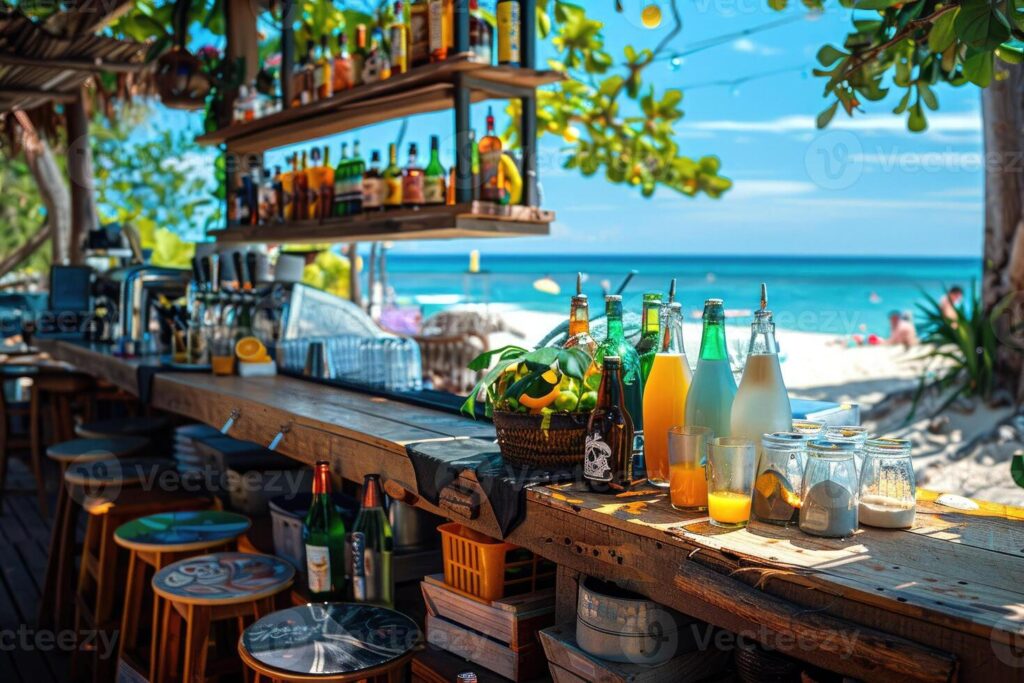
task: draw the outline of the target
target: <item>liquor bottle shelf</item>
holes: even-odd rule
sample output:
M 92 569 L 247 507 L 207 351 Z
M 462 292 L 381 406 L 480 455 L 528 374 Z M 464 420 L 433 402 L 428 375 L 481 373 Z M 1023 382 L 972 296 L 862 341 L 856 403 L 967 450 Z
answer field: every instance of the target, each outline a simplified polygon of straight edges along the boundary
M 476 202 L 452 205 L 405 208 L 381 212 L 368 212 L 354 216 L 252 226 L 233 226 L 211 233 L 218 242 L 237 243 L 313 243 L 441 239 L 546 236 L 555 217 L 554 212 L 522 205 L 502 206 L 487 202 Z
M 405 116 L 453 108 L 456 85 L 460 84 L 470 90 L 472 101 L 529 96 L 539 86 L 559 81 L 563 76 L 557 72 L 514 67 L 496 67 L 471 61 L 471 54 L 457 54 L 442 62 L 421 66 L 387 80 L 348 89 L 329 98 L 301 106 L 289 108 L 254 121 L 234 124 L 198 137 L 198 143 L 209 145 L 227 144 L 232 153 L 255 153 Z

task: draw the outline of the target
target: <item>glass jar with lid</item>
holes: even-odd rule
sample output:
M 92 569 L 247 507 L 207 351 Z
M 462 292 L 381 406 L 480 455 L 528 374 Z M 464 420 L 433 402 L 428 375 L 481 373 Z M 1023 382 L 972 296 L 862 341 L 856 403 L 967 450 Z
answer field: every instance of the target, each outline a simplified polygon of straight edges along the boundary
M 911 457 L 911 442 L 901 439 L 873 439 L 865 442 L 864 459 L 860 472 L 859 489 L 859 520 L 865 524 L 876 527 L 897 529 L 912 527 L 915 519 L 916 495 L 916 479 Z
M 823 537 L 840 538 L 852 535 L 858 527 L 858 510 L 857 501 L 858 485 L 854 461 L 854 456 L 859 447 L 852 441 L 815 440 L 808 443 L 807 463 L 801 485 L 801 506 L 799 516 L 799 528 L 806 533 Z
M 854 459 L 856 471 L 859 475 L 864 456 L 863 451 L 866 442 L 871 436 L 867 427 L 856 425 L 849 425 L 845 426 L 826 426 L 819 435 L 819 438 L 835 442 L 850 442 L 856 444 L 857 448 L 854 454 Z
M 800 489 L 807 458 L 807 440 L 804 434 L 792 432 L 777 432 L 762 436 L 752 500 L 752 512 L 758 520 L 774 524 L 785 525 L 797 523 L 800 509 Z

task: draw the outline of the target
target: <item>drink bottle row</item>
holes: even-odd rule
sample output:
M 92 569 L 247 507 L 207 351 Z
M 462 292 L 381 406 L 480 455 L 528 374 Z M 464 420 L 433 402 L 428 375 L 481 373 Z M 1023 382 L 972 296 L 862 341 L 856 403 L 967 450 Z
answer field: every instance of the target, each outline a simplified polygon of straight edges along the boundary
M 333 42 L 329 35 L 321 35 L 318 46 L 311 38 L 291 75 L 292 99 L 288 106 L 299 106 L 327 98 L 351 88 L 384 80 L 427 64 L 444 61 L 454 54 L 454 0 L 415 0 L 411 3 L 395 2 L 389 11 L 377 17 L 377 27 L 370 30 L 366 24 L 357 24 L 355 32 L 355 45 L 350 52 L 346 31 L 339 31 Z M 489 65 L 494 63 L 494 42 L 497 33 L 497 64 L 518 67 L 520 60 L 520 0 L 499 0 L 496 14 L 497 26 L 492 25 L 478 7 L 478 0 L 470 0 L 470 52 L 472 61 Z M 234 122 L 247 122 L 281 110 L 281 100 L 254 81 L 240 88 L 233 114 Z
M 738 389 L 727 352 L 724 305 L 722 299 L 708 299 L 704 305 L 702 338 L 696 370 L 691 370 L 683 344 L 683 313 L 681 304 L 674 300 L 674 281 L 667 300 L 654 291 L 643 296 L 642 335 L 634 347 L 625 340 L 621 296 L 606 296 L 607 336 L 599 345 L 590 335 L 587 296 L 579 294 L 573 298 L 566 347 L 584 347 L 593 357 L 592 375 L 600 374 L 597 405 L 589 420 L 583 474 L 594 490 L 622 490 L 645 476 L 656 486 L 669 487 L 668 436 L 670 429 L 687 426 L 707 428 L 714 436 L 759 440 L 763 434 L 791 430 L 792 412 L 780 368 L 773 321 L 763 286 L 761 306 L 754 316 L 745 367 Z
M 350 157 L 348 142 L 341 145 L 339 163 L 332 167 L 329 147 L 317 147 L 293 155 L 289 160 L 290 168 L 284 171 L 277 165 L 272 171 L 253 162 L 246 173 L 238 174 L 228 196 L 228 225 L 257 225 L 285 221 L 321 220 L 389 209 L 455 204 L 455 166 L 446 170 L 440 160 L 439 136 L 431 136 L 428 164 L 421 167 L 418 144 L 409 144 L 406 166 L 399 166 L 397 145 L 391 144 L 388 151 L 388 164 L 383 166 L 380 151 L 373 151 L 368 165 L 362 156 L 358 140 L 353 145 Z M 506 164 L 513 163 L 510 158 L 503 160 L 502 141 L 495 135 L 493 111 L 487 115 L 487 134 L 478 144 L 471 138 L 474 199 L 502 203 L 510 202 L 511 192 L 506 182 Z

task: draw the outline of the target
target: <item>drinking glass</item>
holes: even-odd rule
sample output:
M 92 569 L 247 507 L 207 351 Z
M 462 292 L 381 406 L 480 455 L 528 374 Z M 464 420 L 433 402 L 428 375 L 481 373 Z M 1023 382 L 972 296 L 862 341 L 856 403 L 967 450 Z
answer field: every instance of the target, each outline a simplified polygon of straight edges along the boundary
M 860 472 L 859 487 L 859 521 L 866 525 L 884 528 L 912 528 L 915 518 L 916 496 L 916 485 L 915 474 L 911 458 L 911 445 L 908 440 L 894 439 L 876 439 L 865 442 L 865 458 Z
M 234 373 L 235 360 L 234 347 L 234 339 L 230 325 L 215 325 L 208 328 L 210 336 L 209 344 L 212 370 L 214 375 L 230 375 Z
M 792 425 L 792 432 L 801 434 L 807 437 L 815 437 L 819 436 L 825 426 L 825 422 L 809 420 L 793 420 Z
M 799 517 L 799 529 L 806 533 L 823 537 L 840 538 L 852 535 L 858 526 L 857 485 L 854 456 L 859 447 L 854 441 L 815 440 L 808 444 L 808 459 L 801 487 L 801 505 Z
M 668 448 L 670 499 L 672 507 L 681 510 L 706 510 L 708 503 L 708 490 L 706 474 L 707 451 L 708 443 L 712 436 L 710 428 L 699 426 L 684 426 L 668 429 Z
M 708 510 L 711 524 L 722 528 L 737 529 L 746 526 L 750 516 L 752 490 L 754 481 L 757 448 L 754 442 L 745 439 L 718 437 L 708 445 L 707 477 L 708 485 Z
M 752 514 L 757 520 L 779 525 L 789 525 L 797 522 L 800 505 L 800 488 L 806 464 L 807 438 L 804 434 L 793 432 L 780 432 L 764 435 L 758 459 L 757 474 L 754 484 L 752 498 Z

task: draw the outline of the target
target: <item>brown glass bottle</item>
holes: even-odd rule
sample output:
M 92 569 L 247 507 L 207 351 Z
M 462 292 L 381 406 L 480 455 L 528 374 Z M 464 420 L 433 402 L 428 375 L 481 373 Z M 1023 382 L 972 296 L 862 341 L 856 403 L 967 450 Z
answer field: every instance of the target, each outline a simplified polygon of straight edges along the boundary
M 588 297 L 584 294 L 578 294 L 572 297 L 569 321 L 568 337 L 563 348 L 580 347 L 592 357 L 596 351 L 597 344 L 590 334 Z
M 584 467 L 584 477 L 590 489 L 596 492 L 621 491 L 628 489 L 632 479 L 632 459 L 634 436 L 633 422 L 625 406 L 621 359 L 616 356 L 605 356 L 597 404 L 589 419 L 586 436 Z
M 309 218 L 309 195 L 307 160 L 307 152 L 302 150 L 300 163 L 293 181 L 294 185 L 293 194 L 294 207 L 293 212 L 293 216 L 295 220 L 305 220 Z

